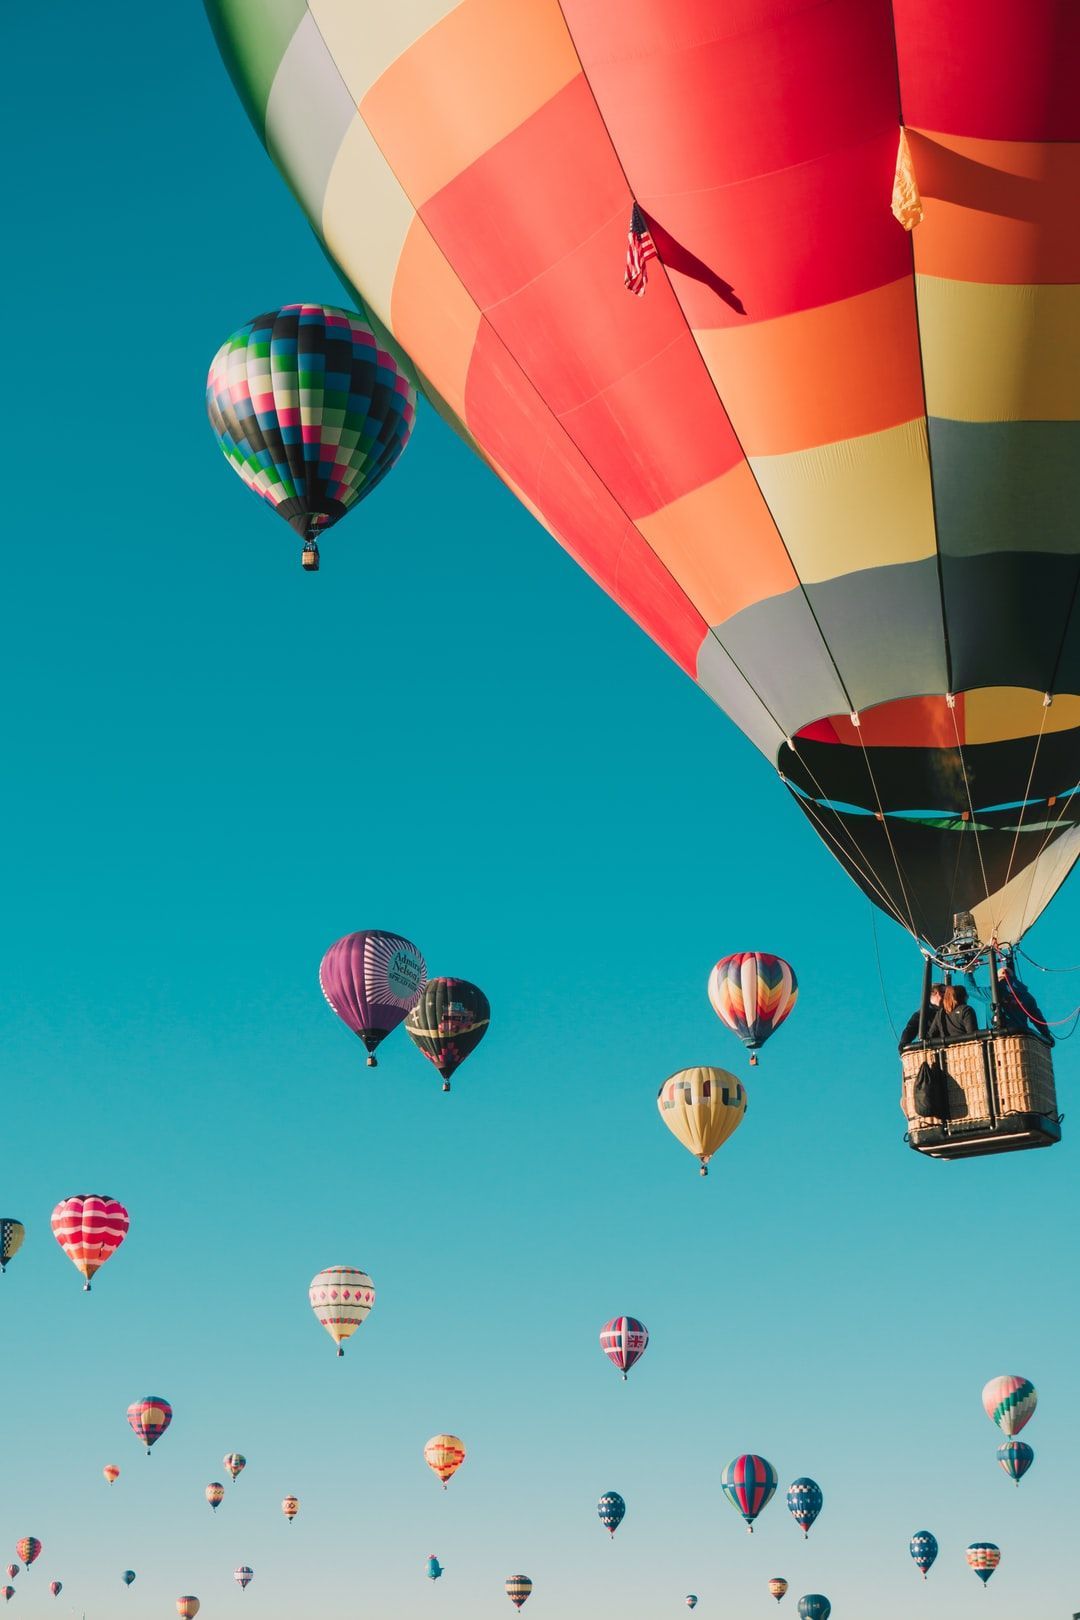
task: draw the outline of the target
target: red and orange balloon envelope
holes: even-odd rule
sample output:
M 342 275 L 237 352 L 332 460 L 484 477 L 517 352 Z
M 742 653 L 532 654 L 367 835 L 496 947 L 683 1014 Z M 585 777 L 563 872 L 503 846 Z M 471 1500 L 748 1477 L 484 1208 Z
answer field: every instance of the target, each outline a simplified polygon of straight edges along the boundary
M 340 938 L 326 951 L 319 969 L 320 986 L 331 1009 L 363 1041 L 368 1052 L 368 1066 L 376 1066 L 375 1049 L 416 1005 L 427 983 L 427 967 L 417 947 L 403 937 L 379 930 L 364 930 Z
M 128 1212 L 118 1201 L 106 1195 L 77 1195 L 65 1199 L 56 1205 L 51 1216 L 52 1230 L 59 1244 L 85 1279 L 84 1290 L 90 1291 L 91 1279 L 106 1261 L 115 1253 L 126 1237 L 129 1226 Z
M 211 1482 L 205 1488 L 205 1496 L 208 1503 L 215 1512 L 225 1495 L 225 1488 L 221 1482 Z
M 626 1380 L 628 1372 L 643 1354 L 649 1342 L 649 1333 L 643 1322 L 631 1317 L 621 1316 L 606 1323 L 600 1332 L 599 1339 L 601 1349 Z
M 406 1034 L 436 1068 L 443 1079 L 443 1092 L 450 1092 L 450 1079 L 457 1068 L 479 1044 L 489 1028 L 490 1008 L 487 997 L 479 987 L 462 979 L 444 977 L 429 980 L 418 1002 L 405 1021 Z
M 289 1495 L 285 1497 L 281 1504 L 282 1512 L 290 1523 L 296 1516 L 299 1510 L 299 1501 L 297 1497 Z
M 127 1410 L 127 1421 L 134 1432 L 146 1445 L 148 1456 L 151 1448 L 167 1429 L 172 1421 L 173 1412 L 170 1404 L 164 1398 L 151 1396 L 132 1403 Z
M 778 1603 L 788 1591 L 788 1583 L 786 1579 L 778 1577 L 774 1577 L 769 1580 L 768 1585 L 768 1590 L 771 1596 L 773 1596 Z
M 105 1479 L 111 1486 L 119 1476 L 121 1471 L 118 1465 L 104 1465 L 102 1472 Z
M 737 1035 L 751 1053 L 751 1064 L 757 1064 L 756 1053 L 788 1016 L 795 1006 L 798 990 L 794 970 L 782 959 L 767 953 L 741 952 L 722 959 L 712 968 L 708 983 L 709 999 L 718 1017 Z
M 448 1434 L 440 1434 L 429 1440 L 424 1447 L 424 1460 L 436 1475 L 445 1489 L 449 1480 L 457 1471 L 465 1459 L 466 1451 L 464 1444 L 458 1437 Z
M 16 1554 L 27 1569 L 36 1561 L 42 1550 L 42 1544 L 40 1540 L 31 1536 L 19 1540 L 16 1545 Z

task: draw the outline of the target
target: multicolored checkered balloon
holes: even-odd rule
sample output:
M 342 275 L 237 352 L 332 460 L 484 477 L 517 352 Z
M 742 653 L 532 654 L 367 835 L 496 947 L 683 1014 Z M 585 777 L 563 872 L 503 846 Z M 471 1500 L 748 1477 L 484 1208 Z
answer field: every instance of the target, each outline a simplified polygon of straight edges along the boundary
M 965 1554 L 968 1564 L 985 1585 L 1001 1561 L 1001 1550 L 994 1544 L 985 1543 L 978 1543 L 968 1546 Z

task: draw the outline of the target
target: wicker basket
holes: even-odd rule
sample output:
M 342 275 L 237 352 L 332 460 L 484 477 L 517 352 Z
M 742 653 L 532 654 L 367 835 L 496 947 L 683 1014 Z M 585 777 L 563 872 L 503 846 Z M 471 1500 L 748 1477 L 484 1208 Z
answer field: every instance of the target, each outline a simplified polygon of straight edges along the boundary
M 903 1088 L 901 1107 L 912 1131 L 941 1124 L 941 1118 L 917 1114 L 914 1105 L 914 1087 L 924 1060 L 935 1058 L 945 1067 L 949 1122 L 961 1126 L 987 1127 L 993 1119 L 990 1085 L 986 1059 L 986 1043 L 980 1040 L 953 1043 L 940 1048 L 916 1048 L 902 1053 Z
M 908 1139 L 912 1147 L 937 1157 L 963 1157 L 973 1154 L 1049 1145 L 1061 1138 L 1051 1052 L 1047 1044 L 1031 1033 L 986 1033 L 975 1039 L 905 1050 L 901 1055 L 903 1080 L 901 1106 L 909 1126 Z M 914 1110 L 914 1089 L 923 1061 L 934 1061 L 945 1067 L 947 1108 L 945 1117 L 923 1116 Z
M 1057 1117 L 1056 1089 L 1050 1049 L 1044 1042 L 1024 1035 L 1009 1034 L 996 1036 L 993 1043 L 998 1095 L 998 1111 L 999 1115 L 1020 1114 L 1035 1114 Z

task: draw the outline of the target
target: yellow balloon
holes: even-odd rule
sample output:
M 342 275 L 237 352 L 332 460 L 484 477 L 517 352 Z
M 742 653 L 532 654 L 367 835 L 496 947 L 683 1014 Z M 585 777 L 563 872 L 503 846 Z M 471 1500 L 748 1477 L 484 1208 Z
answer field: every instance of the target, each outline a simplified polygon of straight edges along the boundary
M 465 1458 L 466 1450 L 464 1444 L 458 1437 L 448 1434 L 440 1434 L 428 1441 L 424 1448 L 424 1458 L 427 1464 L 437 1476 L 445 1489 L 448 1481 L 461 1465 Z
M 701 1161 L 701 1175 L 708 1175 L 708 1161 L 738 1127 L 746 1113 L 747 1099 L 743 1084 L 728 1072 L 715 1067 L 693 1067 L 679 1071 L 664 1082 L 658 1093 L 657 1103 L 661 1118 L 680 1142 Z

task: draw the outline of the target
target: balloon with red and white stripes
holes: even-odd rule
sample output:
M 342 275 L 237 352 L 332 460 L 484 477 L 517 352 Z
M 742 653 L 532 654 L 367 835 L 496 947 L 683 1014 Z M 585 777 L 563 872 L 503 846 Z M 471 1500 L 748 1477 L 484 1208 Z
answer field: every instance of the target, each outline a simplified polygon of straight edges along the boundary
M 625 1382 L 629 1370 L 642 1356 L 649 1342 L 648 1331 L 643 1322 L 628 1316 L 619 1316 L 605 1324 L 599 1335 L 600 1345 L 604 1353 L 621 1374 Z
M 115 1253 L 126 1237 L 129 1226 L 129 1212 L 115 1199 L 107 1195 L 83 1194 L 65 1198 L 54 1209 L 50 1218 L 53 1233 L 61 1247 L 85 1278 L 84 1291 L 90 1291 L 92 1278 L 104 1263 Z
M 234 1578 L 240 1586 L 243 1591 L 247 1586 L 253 1578 L 253 1570 L 248 1566 L 239 1566 L 234 1573 Z
M 721 1477 L 721 1488 L 726 1498 L 745 1520 L 751 1534 L 754 1520 L 772 1498 L 776 1490 L 778 1478 L 775 1468 L 764 1458 L 755 1454 L 742 1454 L 726 1466 Z
M 172 1421 L 173 1413 L 170 1403 L 162 1397 L 148 1396 L 132 1403 L 127 1410 L 127 1420 L 134 1433 L 145 1443 L 148 1456 L 151 1448 L 167 1429 Z

